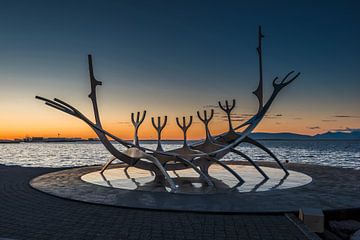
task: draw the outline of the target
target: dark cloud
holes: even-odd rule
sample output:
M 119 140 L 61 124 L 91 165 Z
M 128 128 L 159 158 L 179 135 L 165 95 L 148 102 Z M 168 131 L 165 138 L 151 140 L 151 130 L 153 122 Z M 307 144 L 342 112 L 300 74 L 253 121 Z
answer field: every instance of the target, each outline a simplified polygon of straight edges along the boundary
M 266 113 L 265 118 L 269 119 L 273 119 L 278 118 L 284 116 L 281 114 L 267 114 Z
M 235 115 L 237 116 L 231 116 L 232 119 L 243 119 L 245 118 L 239 115 Z
M 237 118 L 239 119 L 232 119 L 232 122 L 242 122 L 246 119 Z
M 296 117 L 291 119 L 295 120 L 302 120 L 304 118 L 298 117 Z
M 240 122 L 245 120 L 246 119 L 239 115 L 232 115 L 231 118 L 232 121 L 236 122 Z M 221 116 L 220 119 L 224 121 L 228 121 L 228 120 L 227 116 Z
M 324 119 L 320 121 L 324 122 L 335 122 L 338 120 L 330 119 Z
M 120 121 L 116 122 L 116 124 L 119 124 L 126 125 L 131 123 L 128 121 Z
M 321 127 L 317 126 L 310 126 L 306 128 L 313 130 L 317 129 L 321 129 Z
M 248 113 L 231 113 L 231 117 L 234 122 L 237 118 L 238 120 L 239 121 L 243 121 L 244 119 L 253 117 L 256 114 Z M 266 113 L 265 118 L 270 119 L 275 119 L 284 116 L 281 114 L 267 114 Z M 214 116 L 218 115 L 218 117 L 222 119 L 227 120 L 227 116 L 224 112 L 223 114 L 218 113 Z M 209 105 L 207 106 L 211 106 L 213 105 Z
M 219 108 L 219 106 L 217 105 L 207 105 L 203 106 L 203 108 Z
M 354 115 L 335 115 L 332 117 L 341 118 L 360 118 L 360 116 Z
M 281 114 L 267 114 L 265 115 L 277 117 L 284 116 Z
M 242 115 L 240 116 L 246 117 L 250 117 L 254 116 L 254 114 L 244 113 L 239 115 Z
M 232 113 L 230 114 L 232 119 L 239 118 L 244 118 L 243 114 Z M 222 114 L 220 115 L 219 113 L 219 118 L 223 118 L 227 119 L 227 115 L 226 114 Z

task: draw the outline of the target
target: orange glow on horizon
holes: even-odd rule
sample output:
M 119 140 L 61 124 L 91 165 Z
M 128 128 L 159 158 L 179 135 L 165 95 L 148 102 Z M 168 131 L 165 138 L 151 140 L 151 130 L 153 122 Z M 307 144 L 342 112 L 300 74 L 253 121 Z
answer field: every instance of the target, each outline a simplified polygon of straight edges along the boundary
M 2 123 L 0 134 L 0 139 L 11 139 L 29 137 L 72 137 L 93 138 L 97 135 L 84 123 L 76 119 L 73 119 L 66 116 L 61 116 L 57 115 L 56 119 L 47 119 L 47 123 L 34 121 L 29 121 L 22 125 L 20 121 L 7 121 Z M 313 119 L 304 120 L 284 119 L 265 119 L 259 125 L 254 132 L 287 132 L 310 135 L 326 132 L 332 129 L 338 128 L 338 123 L 334 122 L 322 123 L 321 126 L 311 129 L 307 126 L 315 125 L 312 123 L 317 121 Z M 103 122 L 104 129 L 123 139 L 133 139 L 133 128 L 131 124 L 127 122 L 123 123 L 115 123 Z M 182 133 L 176 124 L 174 119 L 169 119 L 169 123 L 164 130 L 162 136 L 163 139 L 182 139 Z M 139 138 L 146 140 L 157 138 L 156 132 L 152 126 L 149 119 L 139 128 Z M 188 131 L 188 139 L 202 139 L 206 135 L 202 124 L 195 121 Z M 227 131 L 228 127 L 228 123 L 224 121 L 215 121 L 209 126 L 213 135 Z M 356 127 L 357 120 L 349 120 L 343 125 Z M 234 123 L 236 126 L 239 122 Z
M 26 98 L 19 99 L 15 102 L 11 101 L 3 102 L 1 109 L 3 114 L 0 115 L 0 139 L 9 139 L 29 137 L 70 137 L 93 138 L 97 135 L 84 123 L 80 120 L 48 108 L 41 103 L 33 100 L 33 96 L 26 96 Z M 290 107 L 280 101 L 273 106 L 268 115 L 263 119 L 255 130 L 255 132 L 288 132 L 302 134 L 313 135 L 326 132 L 335 129 L 339 129 L 348 127 L 355 128 L 359 128 L 359 118 L 337 118 L 333 117 L 334 113 L 330 109 L 320 113 L 315 110 L 300 106 Z M 175 117 L 184 115 L 188 112 L 195 116 L 194 110 L 202 106 L 183 107 L 174 112 L 174 107 L 166 102 L 162 102 L 158 106 L 159 112 L 149 112 L 143 124 L 139 130 L 139 135 L 140 139 L 156 139 L 156 132 L 152 126 L 150 118 L 153 116 L 163 116 L 164 111 L 168 113 L 168 123 L 163 132 L 162 139 L 182 139 L 182 133 L 176 124 Z M 118 106 L 112 105 L 106 102 L 107 99 L 102 99 L 100 108 L 104 129 L 123 139 L 133 139 L 133 128 L 130 122 L 129 112 L 132 110 L 127 108 L 120 110 Z M 227 131 L 228 123 L 219 117 L 224 115 L 217 110 L 215 111 L 219 113 L 210 124 L 211 133 L 214 135 Z M 203 139 L 205 135 L 204 128 L 198 119 L 194 116 L 194 121 L 188 132 L 188 139 Z M 92 120 L 92 110 L 87 98 L 83 102 L 79 101 L 75 104 L 86 115 Z M 250 113 L 246 109 L 255 109 L 253 105 L 247 106 L 243 104 L 234 110 L 238 113 Z M 233 125 L 236 126 L 243 122 L 233 121 Z M 145 107 L 139 105 L 134 107 L 136 109 Z M 322 119 L 328 119 L 326 122 Z M 245 117 L 247 120 L 250 116 Z

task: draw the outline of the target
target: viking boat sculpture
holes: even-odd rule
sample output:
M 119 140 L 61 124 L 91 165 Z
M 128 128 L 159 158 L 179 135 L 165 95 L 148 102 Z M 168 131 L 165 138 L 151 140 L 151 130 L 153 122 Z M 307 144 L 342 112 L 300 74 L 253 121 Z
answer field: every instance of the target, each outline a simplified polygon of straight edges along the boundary
M 218 164 L 235 177 L 240 183 L 244 182 L 243 178 L 228 165 L 221 160 L 226 154 L 233 153 L 248 161 L 262 175 L 265 180 L 269 178 L 267 174 L 262 170 L 260 166 L 247 155 L 235 147 L 243 143 L 248 143 L 266 152 L 279 166 L 283 171 L 285 176 L 290 175 L 285 167 L 275 155 L 261 143 L 249 136 L 265 116 L 277 96 L 281 90 L 295 80 L 301 73 L 294 74 L 294 70 L 287 74 L 280 81 L 277 76 L 272 82 L 273 88 L 272 94 L 264 104 L 263 99 L 263 82 L 262 59 L 262 40 L 264 36 L 261 31 L 261 27 L 259 27 L 257 52 L 259 60 L 259 83 L 257 89 L 252 93 L 257 97 L 258 103 L 258 111 L 249 119 L 238 126 L 234 126 L 231 117 L 236 103 L 233 99 L 229 104 L 229 100 L 224 103 L 218 102 L 220 109 L 226 114 L 228 125 L 228 131 L 216 136 L 212 136 L 209 125 L 214 116 L 214 110 L 201 112 L 197 111 L 197 116 L 204 126 L 206 135 L 205 139 L 189 144 L 187 141 L 187 132 L 193 121 L 193 116 L 180 118 L 176 118 L 176 123 L 183 133 L 183 147 L 168 151 L 164 151 L 161 144 L 161 134 L 166 125 L 168 120 L 166 115 L 163 120 L 159 117 L 151 119 L 153 126 L 157 132 L 157 146 L 156 150 L 151 149 L 141 146 L 139 141 L 138 134 L 139 128 L 145 119 L 146 111 L 131 114 L 131 120 L 134 127 L 134 138 L 132 143 L 124 140 L 107 131 L 102 127 L 97 102 L 96 87 L 103 84 L 95 78 L 93 70 L 92 56 L 88 54 L 88 59 L 91 90 L 89 97 L 91 99 L 95 118 L 95 123 L 77 109 L 64 101 L 56 98 L 52 100 L 38 96 L 36 98 L 43 101 L 47 105 L 84 121 L 97 135 L 99 139 L 113 157 L 105 163 L 100 172 L 103 173 L 116 158 L 129 166 L 150 171 L 154 174 L 156 180 L 171 188 L 171 192 L 178 192 L 179 187 L 167 172 L 185 169 L 194 169 L 208 186 L 214 186 L 214 182 L 208 171 L 211 164 Z M 114 147 L 110 138 L 124 146 L 127 150 L 121 151 Z

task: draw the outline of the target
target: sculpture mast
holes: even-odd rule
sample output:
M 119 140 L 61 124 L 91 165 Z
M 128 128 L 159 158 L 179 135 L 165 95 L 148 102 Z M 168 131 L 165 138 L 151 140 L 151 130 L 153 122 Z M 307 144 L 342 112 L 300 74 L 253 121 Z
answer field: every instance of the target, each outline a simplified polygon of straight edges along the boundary
M 259 84 L 257 88 L 253 93 L 254 94 L 255 94 L 258 99 L 259 103 L 259 107 L 258 112 L 260 112 L 263 107 L 263 79 L 262 60 L 262 38 L 264 38 L 264 36 L 261 31 L 261 26 L 259 26 L 258 35 L 258 45 L 257 50 L 259 61 Z

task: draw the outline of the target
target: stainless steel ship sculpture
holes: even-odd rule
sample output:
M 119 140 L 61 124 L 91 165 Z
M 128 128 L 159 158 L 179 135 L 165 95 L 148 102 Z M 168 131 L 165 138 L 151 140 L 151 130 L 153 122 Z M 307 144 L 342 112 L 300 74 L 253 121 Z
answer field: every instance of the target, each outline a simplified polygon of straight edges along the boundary
M 249 136 L 254 129 L 264 117 L 280 91 L 296 79 L 301 73 L 294 74 L 294 71 L 289 72 L 280 81 L 277 76 L 273 81 L 273 92 L 267 101 L 263 103 L 263 82 L 262 59 L 262 40 L 264 36 L 261 31 L 261 27 L 259 27 L 257 52 L 259 60 L 259 83 L 257 89 L 252 93 L 257 97 L 259 105 L 257 113 L 245 122 L 234 128 L 231 117 L 236 103 L 234 99 L 230 105 L 228 101 L 218 103 L 221 110 L 225 112 L 228 122 L 228 131 L 216 136 L 212 136 L 209 126 L 209 122 L 213 119 L 214 113 L 213 109 L 209 112 L 204 109 L 203 113 L 197 112 L 197 116 L 203 124 L 205 129 L 206 135 L 205 139 L 191 144 L 187 143 L 187 132 L 193 121 L 192 115 L 188 120 L 184 117 L 175 119 L 178 126 L 183 132 L 183 147 L 169 151 L 164 151 L 161 142 L 161 134 L 167 123 L 167 115 L 162 122 L 160 117 L 152 118 L 152 124 L 157 132 L 157 148 L 155 150 L 140 146 L 138 135 L 138 131 L 146 116 L 146 111 L 131 114 L 131 120 L 135 129 L 134 139 L 132 143 L 124 140 L 107 131 L 102 127 L 97 104 L 96 87 L 103 84 L 96 79 L 93 71 L 92 56 L 88 55 L 89 72 L 90 76 L 91 90 L 89 97 L 92 102 L 95 119 L 95 123 L 77 109 L 64 101 L 56 98 L 52 100 L 38 96 L 36 98 L 43 101 L 49 106 L 80 119 L 90 126 L 97 135 L 100 140 L 106 148 L 113 156 L 109 161 L 105 163 L 101 171 L 102 174 L 116 158 L 132 167 L 150 171 L 155 174 L 155 180 L 170 187 L 172 192 L 176 192 L 180 188 L 170 176 L 167 171 L 172 171 L 186 169 L 190 168 L 197 172 L 202 179 L 210 186 L 214 185 L 212 177 L 209 174 L 209 167 L 213 164 L 218 164 L 235 177 L 237 178 L 240 183 L 244 182 L 243 178 L 228 165 L 221 160 L 226 154 L 233 153 L 248 161 L 265 179 L 269 178 L 259 165 L 247 155 L 235 147 L 243 143 L 249 143 L 261 149 L 271 156 L 283 171 L 285 176 L 289 174 L 286 168 L 272 152 L 262 144 Z M 126 151 L 119 151 L 108 138 L 112 139 L 126 147 Z

